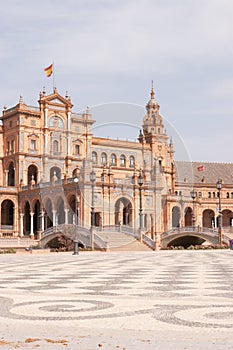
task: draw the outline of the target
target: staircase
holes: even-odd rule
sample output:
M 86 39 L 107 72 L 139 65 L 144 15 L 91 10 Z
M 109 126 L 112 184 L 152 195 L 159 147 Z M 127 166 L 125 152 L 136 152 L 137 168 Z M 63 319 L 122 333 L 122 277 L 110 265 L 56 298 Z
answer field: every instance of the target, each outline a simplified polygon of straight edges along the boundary
M 149 247 L 145 244 L 140 242 L 132 236 L 124 233 L 122 232 L 98 232 L 98 236 L 100 236 L 104 241 L 108 243 L 108 249 L 111 251 L 151 251 L 151 248 Z

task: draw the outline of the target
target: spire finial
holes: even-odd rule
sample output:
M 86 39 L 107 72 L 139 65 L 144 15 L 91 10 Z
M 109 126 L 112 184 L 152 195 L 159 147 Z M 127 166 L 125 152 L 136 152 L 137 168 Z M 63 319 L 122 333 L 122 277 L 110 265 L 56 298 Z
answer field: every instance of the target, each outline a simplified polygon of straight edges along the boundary
M 151 94 L 151 99 L 154 99 L 155 95 L 154 88 L 154 82 L 152 79 L 152 83 Z

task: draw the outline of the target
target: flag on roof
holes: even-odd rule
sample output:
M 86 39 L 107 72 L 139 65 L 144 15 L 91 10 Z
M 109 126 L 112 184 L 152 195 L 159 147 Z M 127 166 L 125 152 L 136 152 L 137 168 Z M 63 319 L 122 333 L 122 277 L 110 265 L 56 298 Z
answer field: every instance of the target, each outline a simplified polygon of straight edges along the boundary
M 46 77 L 50 77 L 53 73 L 53 64 L 51 64 L 51 65 L 45 68 L 44 67 L 44 71 L 46 75 Z
M 200 171 L 204 171 L 204 169 L 205 169 L 203 165 L 201 165 L 197 167 L 197 170 Z

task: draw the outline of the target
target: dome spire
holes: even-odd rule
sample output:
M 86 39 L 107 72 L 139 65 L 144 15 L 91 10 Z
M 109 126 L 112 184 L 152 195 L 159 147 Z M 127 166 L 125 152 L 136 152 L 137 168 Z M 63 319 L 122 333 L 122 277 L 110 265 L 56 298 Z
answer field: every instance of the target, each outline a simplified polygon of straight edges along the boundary
M 154 99 L 155 97 L 154 86 L 154 82 L 152 79 L 151 84 L 152 82 L 151 93 L 151 99 Z

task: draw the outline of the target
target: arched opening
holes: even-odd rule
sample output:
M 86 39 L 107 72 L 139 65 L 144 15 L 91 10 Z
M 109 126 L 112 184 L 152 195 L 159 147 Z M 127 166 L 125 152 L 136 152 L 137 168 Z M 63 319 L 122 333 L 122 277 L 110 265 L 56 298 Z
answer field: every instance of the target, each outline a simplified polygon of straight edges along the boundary
M 24 207 L 24 234 L 26 235 L 30 235 L 30 227 L 31 223 L 30 206 L 28 201 L 27 201 Z
M 173 206 L 172 213 L 172 227 L 176 228 L 180 227 L 180 211 L 179 207 L 175 206 L 174 208 Z
M 12 161 L 9 165 L 8 170 L 8 181 L 7 185 L 10 186 L 15 186 L 15 168 L 13 163 Z
M 130 156 L 129 161 L 129 166 L 132 168 L 134 168 L 135 164 L 135 160 L 134 156 Z
M 107 155 L 104 151 L 101 155 L 101 163 L 102 165 L 106 165 L 107 163 Z
M 176 247 L 181 246 L 185 248 L 186 250 L 189 246 L 193 245 L 192 246 L 198 245 L 202 245 L 205 241 L 204 239 L 196 236 L 184 236 L 175 239 L 168 244 L 168 247 L 172 247 L 170 246 Z
M 47 200 L 44 207 L 45 213 L 44 212 L 44 217 L 45 229 L 46 229 L 53 226 L 53 217 L 52 208 L 52 204 L 50 199 L 47 199 Z
M 77 203 L 75 201 L 75 195 L 71 195 L 68 201 L 70 208 L 69 207 L 68 222 L 70 224 L 74 224 L 76 221 L 75 217 L 75 213 L 76 205 L 77 205 L 77 214 L 76 212 L 77 217 L 77 222 L 79 225 L 79 201 L 77 198 Z
M 36 166 L 34 165 L 30 165 L 28 168 L 28 184 L 30 184 L 31 180 L 34 180 L 36 184 L 38 181 L 38 170 Z
M 97 154 L 94 150 L 92 153 L 92 164 L 97 164 L 98 158 L 97 159 Z
M 39 223 L 40 217 L 39 219 L 40 211 L 40 204 L 39 200 L 37 200 L 34 206 L 34 208 L 33 213 L 34 211 L 33 221 L 34 233 L 37 233 L 38 229 L 39 231 L 40 225 L 40 221 Z
M 185 227 L 192 226 L 192 218 L 193 212 L 191 208 L 189 207 L 188 206 L 185 210 Z
M 54 175 L 57 179 L 57 180 L 61 179 L 61 169 L 58 167 L 55 166 L 51 168 L 50 171 L 50 181 L 52 181 L 54 177 Z
M 125 167 L 126 165 L 126 159 L 125 155 L 122 154 L 120 157 L 120 165 L 121 167 Z
M 226 209 L 222 211 L 222 226 L 225 227 L 232 227 L 233 225 L 233 212 L 231 211 L 232 210 Z
M 215 227 L 215 216 L 214 211 L 210 209 L 207 209 L 203 211 L 202 222 L 202 226 L 204 227 L 211 228 Z
M 4 226 L 10 226 L 9 229 L 13 229 L 14 221 L 14 205 L 12 201 L 7 199 L 8 200 L 4 200 L 1 205 L 1 223 L 3 230 L 4 228 Z
M 59 141 L 58 140 L 54 140 L 53 143 L 53 154 L 55 154 L 59 153 Z
M 115 154 L 111 154 L 110 161 L 110 165 L 112 166 L 116 166 L 117 164 L 117 158 Z
M 52 239 L 46 244 L 46 248 L 50 248 L 51 250 L 58 251 L 73 251 L 74 247 L 74 244 L 72 239 L 63 234 L 58 232 L 56 237 Z M 79 241 L 78 243 L 78 247 L 80 248 L 84 248 L 84 244 L 83 243 Z
M 131 226 L 132 224 L 132 204 L 128 198 L 122 197 L 117 200 L 115 204 L 115 224 L 118 225 L 127 225 Z
M 75 168 L 72 173 L 72 177 L 75 178 L 73 177 L 78 177 L 79 173 L 79 168 Z
M 59 198 L 58 202 L 57 203 L 57 223 L 60 224 L 66 223 L 65 222 L 65 217 L 64 206 L 64 202 L 62 198 Z

